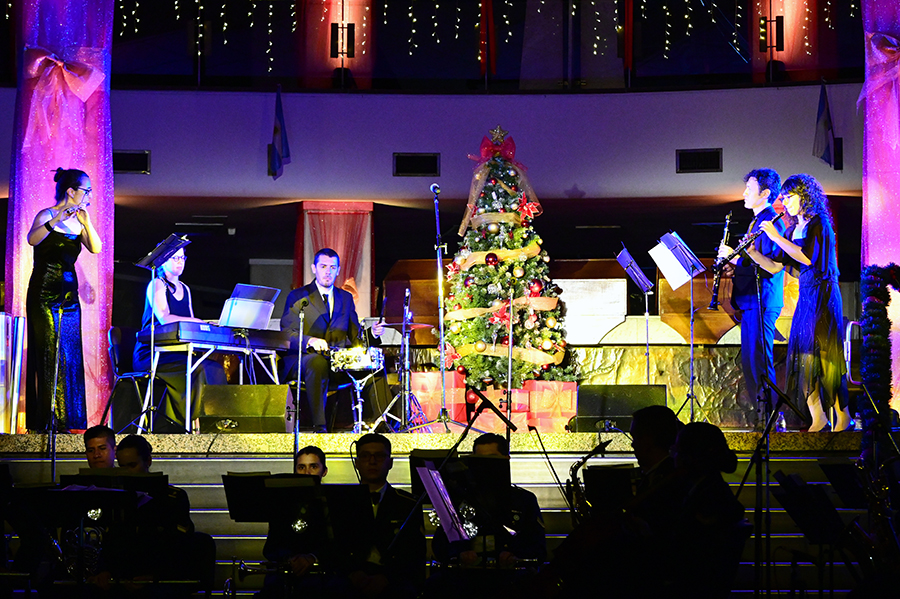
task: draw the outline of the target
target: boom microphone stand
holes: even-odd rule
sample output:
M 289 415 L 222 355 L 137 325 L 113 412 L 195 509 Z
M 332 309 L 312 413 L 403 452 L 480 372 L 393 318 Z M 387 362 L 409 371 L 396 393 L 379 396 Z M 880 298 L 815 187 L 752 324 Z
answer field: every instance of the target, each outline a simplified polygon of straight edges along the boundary
M 445 434 L 450 432 L 449 424 L 466 428 L 467 424 L 450 419 L 446 406 L 446 400 L 445 359 L 446 355 L 445 343 L 444 306 L 444 292 L 443 283 L 444 279 L 443 266 L 443 251 L 446 245 L 442 243 L 438 197 L 440 193 L 440 187 L 436 183 L 431 185 L 430 189 L 433 195 L 436 225 L 436 241 L 435 246 L 437 261 L 437 270 L 439 334 L 439 348 L 440 362 L 438 370 L 441 376 L 441 409 L 437 417 L 433 420 L 412 428 L 408 430 L 430 427 L 433 424 L 443 424 Z

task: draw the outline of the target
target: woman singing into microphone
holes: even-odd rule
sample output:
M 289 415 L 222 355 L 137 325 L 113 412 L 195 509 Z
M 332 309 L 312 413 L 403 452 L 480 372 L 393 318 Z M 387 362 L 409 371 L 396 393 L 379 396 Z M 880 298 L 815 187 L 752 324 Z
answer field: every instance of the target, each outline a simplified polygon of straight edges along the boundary
M 761 230 L 784 251 L 776 262 L 748 249 L 750 257 L 771 273 L 786 268 L 799 279 L 799 295 L 792 322 L 787 355 L 787 394 L 795 399 L 805 401 L 812 417 L 810 432 L 820 431 L 828 425 L 827 411 L 836 406 L 836 419 L 832 431 L 846 430 L 852 426 L 847 402 L 845 368 L 842 352 L 843 339 L 842 300 L 839 285 L 835 235 L 827 198 L 819 182 L 808 174 L 798 174 L 787 178 L 782 187 L 782 200 L 788 213 L 797 218 L 797 224 L 782 236 L 771 223 L 762 223 Z
M 54 178 L 56 185 L 56 204 L 38 212 L 27 237 L 28 243 L 34 247 L 34 265 L 27 292 L 26 305 L 28 345 L 26 391 L 26 427 L 32 431 L 50 430 L 51 425 L 51 405 L 56 387 L 55 401 L 56 431 L 81 430 L 87 428 L 83 355 L 81 340 L 81 316 L 75 263 L 83 246 L 93 254 L 101 252 L 102 244 L 86 210 L 92 182 L 82 170 L 57 168 Z

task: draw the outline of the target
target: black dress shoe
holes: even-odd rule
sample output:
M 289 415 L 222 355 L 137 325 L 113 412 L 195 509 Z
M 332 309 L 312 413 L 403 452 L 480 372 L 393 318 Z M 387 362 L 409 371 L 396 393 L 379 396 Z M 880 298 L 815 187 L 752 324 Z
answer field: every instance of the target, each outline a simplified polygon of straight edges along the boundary
M 326 434 L 328 431 L 325 425 L 321 426 L 317 426 L 313 432 L 315 433 L 313 434 Z

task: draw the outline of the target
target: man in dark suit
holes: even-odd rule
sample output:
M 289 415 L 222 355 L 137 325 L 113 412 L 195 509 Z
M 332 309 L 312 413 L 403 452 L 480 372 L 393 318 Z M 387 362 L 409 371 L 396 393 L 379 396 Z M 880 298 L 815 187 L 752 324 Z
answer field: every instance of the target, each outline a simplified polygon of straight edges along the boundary
M 742 366 L 743 374 L 750 398 L 764 402 L 762 376 L 775 383 L 773 347 L 775 334 L 775 324 L 783 306 L 783 288 L 784 272 L 772 274 L 758 267 L 745 253 L 734 258 L 731 262 L 734 268 L 731 302 L 740 317 Z M 750 171 L 745 177 L 744 206 L 755 214 L 748 231 L 748 235 L 757 232 L 763 222 L 775 219 L 777 214 L 771 203 L 780 195 L 781 181 L 777 171 L 765 168 Z M 781 250 L 765 235 L 760 235 L 752 244 L 753 249 L 770 258 L 774 258 Z M 733 249 L 723 244 L 719 249 L 719 259 L 732 254 Z M 785 226 L 780 220 L 776 225 L 780 233 L 784 234 Z
M 416 592 L 424 577 L 425 541 L 421 508 L 411 494 L 391 486 L 387 481 L 387 476 L 393 465 L 390 440 L 379 434 L 370 433 L 362 436 L 357 442 L 357 455 L 355 463 L 361 484 L 367 485 L 372 496 L 372 507 L 374 514 L 374 521 L 369 529 L 360 531 L 358 539 L 358 548 L 349 566 L 349 582 L 355 591 L 367 597 L 411 598 L 416 596 Z
M 316 252 L 312 268 L 315 280 L 307 285 L 292 291 L 287 298 L 281 322 L 281 331 L 291 331 L 291 348 L 284 360 L 285 379 L 296 379 L 298 348 L 302 348 L 301 369 L 311 412 L 312 424 L 317 432 L 327 432 L 325 405 L 331 368 L 330 359 L 326 355 L 330 348 L 344 348 L 353 346 L 360 337 L 362 331 L 351 294 L 334 285 L 340 272 L 340 262 L 337 253 L 328 247 Z M 376 338 L 380 337 L 384 328 L 380 322 L 372 326 L 371 334 Z M 299 328 L 301 309 L 304 315 L 302 337 Z

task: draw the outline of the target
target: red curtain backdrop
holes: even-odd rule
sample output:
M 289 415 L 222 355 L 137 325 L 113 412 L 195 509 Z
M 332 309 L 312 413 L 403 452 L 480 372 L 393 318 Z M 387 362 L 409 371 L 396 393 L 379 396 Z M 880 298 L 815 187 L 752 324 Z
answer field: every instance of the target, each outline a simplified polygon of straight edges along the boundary
M 368 315 L 371 302 L 371 237 L 372 225 L 371 214 L 374 205 L 370 202 L 302 202 L 298 230 L 298 242 L 295 246 L 295 287 L 313 281 L 310 266 L 313 257 L 318 250 L 328 247 L 336 251 L 340 257 L 341 271 L 335 285 L 354 293 L 357 308 L 361 315 Z M 303 236 L 300 240 L 301 229 Z
M 110 325 L 113 276 L 113 232 L 114 200 L 109 92 L 110 56 L 114 4 L 112 0 L 21 0 L 18 4 L 16 45 L 21 53 L 15 113 L 7 232 L 6 311 L 15 315 L 24 316 L 27 287 L 32 268 L 33 252 L 25 239 L 37 212 L 54 204 L 53 172 L 57 167 L 82 169 L 90 176 L 93 190 L 90 210 L 93 223 L 103 243 L 103 251 L 96 256 L 83 250 L 77 264 L 82 315 L 82 340 L 84 352 L 88 424 L 97 424 L 109 392 L 109 363 L 107 349 L 107 331 Z M 24 396 L 19 407 L 24 417 Z
M 900 118 L 900 4 L 881 0 L 863 0 L 863 19 L 866 49 L 866 81 L 860 99 L 860 106 L 865 112 L 864 131 L 863 180 L 862 264 L 883 266 L 900 262 L 900 236 L 896 233 L 900 225 Z M 888 314 L 892 324 L 893 373 L 900 373 L 900 294 L 893 292 Z M 900 386 L 894 383 L 892 407 L 900 408 Z

